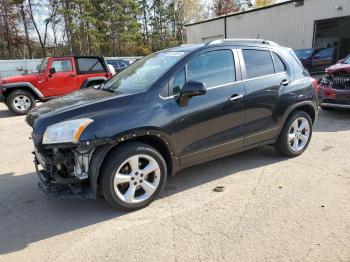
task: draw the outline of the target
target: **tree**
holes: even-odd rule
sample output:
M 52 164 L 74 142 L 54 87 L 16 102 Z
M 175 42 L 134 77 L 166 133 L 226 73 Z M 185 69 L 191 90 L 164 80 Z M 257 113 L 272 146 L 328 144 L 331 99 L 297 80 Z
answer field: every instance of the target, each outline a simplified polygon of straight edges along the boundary
M 213 6 L 213 10 L 215 15 L 218 16 L 224 15 L 236 12 L 240 11 L 239 10 L 239 8 L 234 0 L 214 0 Z
M 255 7 L 258 8 L 264 7 L 275 3 L 275 1 L 273 0 L 256 0 L 255 3 Z
M 33 57 L 33 52 L 29 35 L 29 21 L 27 18 L 27 16 L 25 6 L 25 0 L 18 0 L 14 2 L 19 6 L 19 7 L 21 18 L 22 23 L 24 28 L 25 36 L 25 40 L 28 51 L 29 57 L 31 60 Z

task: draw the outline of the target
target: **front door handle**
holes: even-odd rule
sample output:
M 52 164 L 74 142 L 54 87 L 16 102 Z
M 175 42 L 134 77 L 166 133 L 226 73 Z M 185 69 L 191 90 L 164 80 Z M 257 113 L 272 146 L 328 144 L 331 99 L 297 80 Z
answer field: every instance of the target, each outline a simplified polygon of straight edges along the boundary
M 287 86 L 289 84 L 289 80 L 285 79 L 283 80 L 282 81 L 280 85 L 283 86 Z
M 243 98 L 243 95 L 241 95 L 235 94 L 231 96 L 229 100 L 231 101 L 235 101 L 239 100 Z

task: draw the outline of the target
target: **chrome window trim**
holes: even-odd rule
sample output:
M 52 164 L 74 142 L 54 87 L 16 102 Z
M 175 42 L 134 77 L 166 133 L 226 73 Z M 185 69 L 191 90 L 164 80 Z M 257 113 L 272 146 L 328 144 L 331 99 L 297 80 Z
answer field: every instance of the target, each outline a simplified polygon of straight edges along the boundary
M 230 86 L 237 84 L 242 83 L 249 81 L 252 81 L 262 79 L 268 77 L 280 75 L 288 73 L 285 71 L 283 72 L 282 72 L 266 75 L 252 78 L 240 80 L 235 82 L 228 83 L 223 85 L 214 86 L 206 89 L 209 90 L 216 89 L 218 88 Z M 159 94 L 159 97 L 164 100 L 170 99 L 178 96 L 179 95 L 175 95 L 164 97 Z

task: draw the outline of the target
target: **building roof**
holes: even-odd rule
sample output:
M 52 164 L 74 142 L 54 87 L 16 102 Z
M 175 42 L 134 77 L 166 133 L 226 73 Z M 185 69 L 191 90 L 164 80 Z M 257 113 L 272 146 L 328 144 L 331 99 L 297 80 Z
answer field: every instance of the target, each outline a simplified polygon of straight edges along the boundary
M 224 18 L 241 15 L 244 14 L 253 12 L 257 12 L 263 10 L 272 8 L 283 5 L 289 4 L 295 2 L 297 2 L 297 0 L 288 0 L 283 2 L 282 2 L 271 5 L 265 6 L 266 7 L 257 8 L 245 11 L 238 12 L 220 16 L 208 19 L 201 21 L 190 23 L 185 25 L 185 27 L 195 25 L 212 21 L 217 20 Z

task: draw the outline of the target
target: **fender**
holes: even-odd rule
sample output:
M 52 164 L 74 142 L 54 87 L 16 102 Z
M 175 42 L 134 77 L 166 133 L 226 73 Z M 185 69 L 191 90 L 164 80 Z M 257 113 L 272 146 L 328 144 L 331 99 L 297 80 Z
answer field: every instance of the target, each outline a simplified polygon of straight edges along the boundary
M 102 81 L 104 82 L 108 79 L 105 77 L 93 77 L 85 79 L 80 88 L 81 89 L 83 89 L 87 87 L 89 83 L 96 81 Z
M 3 85 L 2 88 L 3 92 L 4 92 L 9 89 L 17 88 L 22 87 L 26 87 L 33 91 L 39 98 L 43 98 L 44 97 L 42 93 L 33 85 L 29 82 L 17 82 L 15 83 L 8 83 Z
M 93 198 L 97 198 L 98 194 L 97 189 L 97 183 L 100 172 L 103 162 L 111 150 L 119 144 L 134 140 L 143 141 L 137 138 L 145 137 L 156 138 L 162 140 L 167 147 L 169 151 L 172 165 L 171 170 L 171 175 L 175 174 L 180 168 L 179 160 L 174 154 L 174 145 L 168 142 L 171 139 L 167 139 L 165 134 L 158 130 L 150 129 L 148 130 L 130 130 L 124 133 L 120 134 L 112 139 L 108 139 L 103 145 L 97 147 L 92 156 L 89 165 L 89 169 L 90 193 Z
M 315 104 L 311 101 L 305 101 L 295 104 L 291 105 L 293 106 L 288 107 L 282 118 L 282 120 L 280 126 L 280 132 L 281 132 L 284 126 L 285 122 L 289 116 L 292 111 L 300 107 L 304 106 L 308 106 L 312 107 L 315 115 L 314 124 L 317 119 L 318 111 L 318 109 Z

